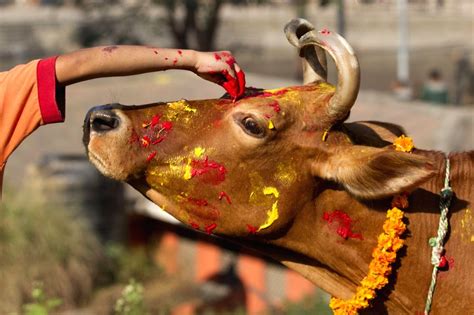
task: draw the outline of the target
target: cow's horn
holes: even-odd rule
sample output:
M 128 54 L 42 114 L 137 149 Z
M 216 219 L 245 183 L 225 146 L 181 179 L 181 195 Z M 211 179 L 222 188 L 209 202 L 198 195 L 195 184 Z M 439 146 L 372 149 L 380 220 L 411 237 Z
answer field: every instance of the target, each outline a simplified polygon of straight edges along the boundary
M 304 84 L 320 81 L 327 81 L 327 68 L 326 55 L 323 49 L 318 46 L 311 46 L 301 47 L 299 41 L 302 36 L 315 29 L 311 23 L 304 19 L 298 18 L 299 19 L 294 19 L 287 23 L 284 29 L 285 34 L 289 42 L 294 46 L 300 49 L 299 53 L 302 58 L 303 72 L 303 78 Z
M 359 88 L 360 78 L 360 73 L 359 64 L 352 48 L 342 36 L 334 32 L 325 29 L 318 32 L 313 30 L 305 33 L 299 40 L 299 47 L 301 48 L 317 46 L 322 48 L 329 53 L 334 60 L 338 71 L 338 80 L 335 93 L 329 102 L 328 112 L 334 122 L 346 118 L 357 97 Z

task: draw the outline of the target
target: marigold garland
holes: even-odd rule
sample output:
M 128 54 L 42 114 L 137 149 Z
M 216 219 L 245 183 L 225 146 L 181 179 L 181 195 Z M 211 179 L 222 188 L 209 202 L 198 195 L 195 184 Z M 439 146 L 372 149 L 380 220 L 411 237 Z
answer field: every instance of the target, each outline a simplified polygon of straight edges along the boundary
M 386 220 L 383 225 L 383 233 L 379 234 L 377 247 L 373 250 L 372 257 L 373 258 L 369 265 L 369 271 L 367 276 L 361 281 L 361 285 L 357 287 L 355 296 L 348 300 L 343 300 L 332 297 L 329 304 L 335 315 L 350 315 L 357 314 L 360 309 L 368 308 L 370 300 L 375 299 L 376 291 L 382 288 L 388 283 L 388 277 L 392 270 L 391 264 L 396 261 L 396 253 L 403 246 L 404 240 L 399 237 L 406 231 L 406 226 L 403 222 L 404 212 L 398 208 L 406 209 L 409 206 L 408 201 L 408 193 L 404 192 L 399 195 L 394 196 L 391 205 L 392 209 L 387 211 Z M 402 135 L 395 139 L 393 143 L 395 150 L 405 152 L 411 153 L 414 147 L 414 143 L 412 138 Z
M 357 314 L 359 310 L 368 307 L 371 300 L 375 298 L 376 294 L 376 290 L 383 288 L 388 282 L 388 277 L 392 270 L 391 264 L 396 261 L 396 253 L 403 245 L 404 241 L 400 237 L 406 229 L 406 225 L 403 222 L 403 211 L 395 207 L 387 211 L 387 219 L 384 223 L 383 228 L 384 232 L 379 235 L 378 240 L 378 244 L 372 254 L 373 258 L 369 265 L 369 271 L 366 277 L 361 281 L 361 285 L 357 287 L 356 294 L 350 300 L 343 300 L 332 297 L 330 301 L 329 305 L 336 315 L 348 315 Z

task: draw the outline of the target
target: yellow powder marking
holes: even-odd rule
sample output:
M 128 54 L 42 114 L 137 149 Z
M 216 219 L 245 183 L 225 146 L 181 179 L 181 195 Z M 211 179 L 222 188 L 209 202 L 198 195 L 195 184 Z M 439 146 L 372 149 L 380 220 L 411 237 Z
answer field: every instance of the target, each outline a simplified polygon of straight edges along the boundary
M 277 89 L 272 89 L 264 90 L 264 92 L 272 94 L 274 94 L 278 93 L 278 92 L 283 90 L 287 88 L 275 88 Z
M 197 147 L 194 149 L 194 153 L 195 157 L 199 158 L 203 156 L 202 155 L 205 153 L 205 149 L 201 147 Z
M 192 177 L 191 170 L 192 172 L 191 161 L 192 161 L 191 158 L 188 158 L 187 163 L 184 168 L 184 173 L 183 178 L 187 180 L 190 180 Z
M 168 107 L 168 108 L 165 114 L 164 113 L 164 118 L 167 120 L 178 120 L 178 118 L 183 117 L 184 122 L 189 122 L 190 118 L 189 116 L 195 114 L 198 110 L 194 108 L 189 105 L 189 103 L 185 100 L 181 100 L 175 102 L 167 103 Z
M 287 163 L 279 163 L 277 166 L 277 170 L 274 175 L 274 179 L 280 182 L 280 183 L 286 187 L 288 187 L 295 181 L 297 177 L 297 173 L 293 167 L 291 162 Z
M 264 224 L 263 224 L 259 227 L 258 231 L 260 231 L 263 229 L 267 228 L 273 224 L 279 217 L 278 210 L 278 200 L 276 200 L 272 205 L 272 206 L 271 210 L 267 211 L 267 219 Z M 263 192 L 264 195 L 269 196 L 273 195 L 274 198 L 278 199 L 279 197 L 279 192 L 275 187 L 267 186 L 269 187 L 264 187 Z
M 323 92 L 334 92 L 336 87 L 328 83 L 324 82 L 318 84 L 318 90 L 319 90 Z
M 273 129 L 275 129 L 275 127 L 271 119 L 270 121 L 269 119 L 268 128 L 272 130 Z

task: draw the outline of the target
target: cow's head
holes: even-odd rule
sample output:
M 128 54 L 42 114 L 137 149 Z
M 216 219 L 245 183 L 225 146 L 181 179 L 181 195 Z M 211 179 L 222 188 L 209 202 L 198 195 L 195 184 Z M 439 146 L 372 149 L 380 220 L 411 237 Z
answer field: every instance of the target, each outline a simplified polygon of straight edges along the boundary
M 287 38 L 299 48 L 305 64 L 305 85 L 274 90 L 248 89 L 245 96 L 234 103 L 229 98 L 195 101 L 180 101 L 132 107 L 111 105 L 93 108 L 86 117 L 84 140 L 90 160 L 107 176 L 128 182 L 179 220 L 202 230 L 234 236 L 245 236 L 251 234 L 272 235 L 279 232 L 291 223 L 298 210 L 310 203 L 321 185 L 328 181 L 336 183 L 358 198 L 380 198 L 408 189 L 429 177 L 431 173 L 429 166 L 423 158 L 385 148 L 377 148 L 353 144 L 342 127 L 356 98 L 359 85 L 359 66 L 352 49 L 338 34 L 325 30 L 317 32 L 305 20 L 294 20 L 286 28 Z M 323 50 L 327 51 L 335 61 L 338 71 L 337 88 L 325 83 L 325 59 Z

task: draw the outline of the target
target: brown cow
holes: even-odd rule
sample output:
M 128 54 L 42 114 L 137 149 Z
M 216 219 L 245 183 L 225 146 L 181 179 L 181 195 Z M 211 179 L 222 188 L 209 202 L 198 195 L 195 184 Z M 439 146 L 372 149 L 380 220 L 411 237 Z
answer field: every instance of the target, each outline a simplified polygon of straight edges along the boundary
M 346 299 L 352 297 L 360 281 L 367 273 L 370 260 L 393 196 L 408 190 L 410 205 L 406 212 L 407 233 L 405 245 L 400 252 L 388 285 L 377 294 L 369 313 L 411 314 L 423 312 L 432 269 L 428 240 L 436 234 L 439 217 L 439 191 L 443 186 L 446 159 L 443 153 L 415 149 L 412 154 L 395 151 L 391 142 L 402 132 L 398 126 L 380 123 L 344 123 L 356 98 L 359 85 L 359 65 L 350 46 L 338 35 L 327 30 L 316 32 L 305 20 L 294 20 L 285 28 L 290 42 L 299 48 L 305 67 L 305 85 L 274 90 L 248 89 L 245 97 L 234 103 L 229 98 L 195 101 L 180 101 L 131 107 L 108 105 L 92 109 L 86 118 L 84 140 L 90 160 L 107 176 L 128 182 L 148 198 L 185 224 L 208 233 L 215 233 L 261 251 L 297 271 L 334 296 Z M 434 296 L 433 314 L 474 314 L 474 281 L 469 266 L 473 259 L 473 227 L 470 207 L 473 201 L 474 152 L 450 154 L 451 170 L 451 184 L 456 194 L 450 210 L 450 228 L 445 254 L 450 259 L 449 271 L 441 272 Z M 338 83 L 336 88 L 324 82 L 326 69 L 323 49 L 335 60 L 338 70 Z M 342 213 L 345 217 L 328 224 L 328 216 Z M 349 224 L 343 235 L 338 224 Z

